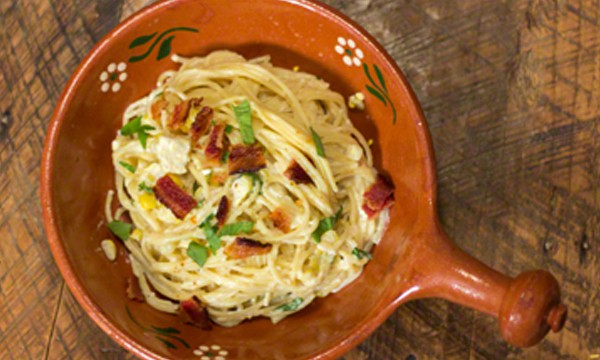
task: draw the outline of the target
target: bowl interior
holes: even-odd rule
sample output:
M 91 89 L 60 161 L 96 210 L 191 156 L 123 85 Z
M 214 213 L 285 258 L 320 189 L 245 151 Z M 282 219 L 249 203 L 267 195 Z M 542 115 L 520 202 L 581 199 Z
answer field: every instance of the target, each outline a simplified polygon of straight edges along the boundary
M 404 248 L 417 238 L 422 225 L 431 215 L 432 188 L 431 151 L 421 113 L 403 78 L 381 48 L 367 35 L 330 10 L 306 1 L 180 0 L 156 4 L 135 15 L 109 34 L 90 54 L 74 75 L 60 102 L 50 127 L 44 163 L 43 188 L 44 213 L 50 242 L 59 266 L 76 297 L 99 325 L 124 346 L 146 357 L 190 358 L 197 347 L 217 345 L 227 353 L 227 358 L 305 358 L 319 355 L 336 356 L 369 334 L 393 309 L 392 303 L 409 288 L 405 275 L 410 269 Z M 110 145 L 118 130 L 122 114 L 127 105 L 147 93 L 153 86 L 159 73 L 175 67 L 168 55 L 202 56 L 217 48 L 237 51 L 248 58 L 268 54 L 275 65 L 300 69 L 320 76 L 345 97 L 360 91 L 366 95 L 366 111 L 350 111 L 352 121 L 372 143 L 377 167 L 391 176 L 397 188 L 389 229 L 359 279 L 340 292 L 316 301 L 303 311 L 273 326 L 267 319 L 256 319 L 232 328 L 217 327 L 208 332 L 180 323 L 175 317 L 158 312 L 146 305 L 129 301 L 125 293 L 126 280 L 130 270 L 122 246 L 118 262 L 109 263 L 99 248 L 100 241 L 110 237 L 103 214 L 106 192 L 114 187 Z

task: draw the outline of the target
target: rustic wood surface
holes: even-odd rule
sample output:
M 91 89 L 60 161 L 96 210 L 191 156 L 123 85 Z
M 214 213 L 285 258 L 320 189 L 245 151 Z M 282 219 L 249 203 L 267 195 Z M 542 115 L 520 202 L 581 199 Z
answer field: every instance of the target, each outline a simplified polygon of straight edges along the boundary
M 448 232 L 463 249 L 511 276 L 530 268 L 547 268 L 559 278 L 570 313 L 564 330 L 531 349 L 517 349 L 503 343 L 493 318 L 438 300 L 417 301 L 401 307 L 366 341 L 346 355 L 344 359 L 593 359 L 600 351 L 600 184 L 600 8 L 598 0 L 327 0 L 332 5 L 358 21 L 384 45 L 409 78 L 423 106 L 430 125 L 438 160 L 440 216 Z M 141 0 L 0 0 L 0 359 L 120 359 L 133 357 L 111 340 L 87 317 L 66 287 L 53 260 L 44 235 L 39 200 L 39 168 L 45 131 L 55 104 L 69 76 L 94 43 L 126 17 L 150 2 Z

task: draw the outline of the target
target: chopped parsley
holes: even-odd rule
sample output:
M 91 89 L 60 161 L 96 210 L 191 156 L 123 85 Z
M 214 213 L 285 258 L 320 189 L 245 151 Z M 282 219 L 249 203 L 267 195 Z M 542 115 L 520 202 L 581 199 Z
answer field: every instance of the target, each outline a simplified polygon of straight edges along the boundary
M 122 127 L 120 131 L 121 135 L 127 136 L 131 136 L 137 134 L 141 144 L 144 149 L 146 148 L 146 144 L 148 136 L 148 131 L 155 130 L 155 128 L 151 126 L 147 125 L 141 125 L 142 116 L 137 116 L 131 121 Z
M 230 134 L 233 130 L 234 129 L 232 125 L 228 124 L 225 127 L 225 132 L 226 134 Z
M 294 311 L 298 309 L 303 302 L 303 298 L 295 298 L 295 299 L 288 303 L 280 306 L 276 308 L 276 310 L 287 311 Z
M 228 150 L 226 150 L 223 154 L 221 158 L 221 163 L 226 163 L 228 160 L 230 155 L 230 151 Z
M 138 186 L 138 190 L 140 191 L 144 191 L 148 193 L 153 194 L 154 192 L 152 188 L 147 185 L 146 184 L 145 182 L 141 182 Z
M 210 249 L 213 254 L 216 254 L 217 250 L 221 247 L 221 240 L 217 233 L 218 227 L 212 224 L 212 220 L 214 219 L 215 215 L 211 213 L 204 221 L 200 226 L 203 231 L 207 241 L 209 243 Z
M 201 208 L 203 205 L 205 201 L 205 199 L 201 199 L 198 201 L 197 208 Z
M 250 104 L 248 100 L 244 100 L 239 106 L 231 106 L 237 119 L 244 144 L 249 145 L 254 143 L 255 141 L 254 133 L 252 128 L 252 124 L 251 109 Z
M 130 235 L 132 226 L 131 224 L 119 221 L 113 221 L 108 224 L 108 228 L 110 229 L 113 234 L 123 241 L 127 241 Z
M 122 161 L 119 161 L 119 164 L 124 168 L 130 172 L 135 174 L 136 168 L 132 165 Z
M 201 267 L 204 265 L 208 257 L 208 249 L 204 246 L 192 241 L 188 246 L 186 253 L 189 257 Z
M 195 180 L 192 187 L 192 194 L 193 192 L 194 194 L 199 187 L 199 185 Z
M 352 254 L 358 259 L 361 260 L 365 258 L 370 259 L 372 258 L 372 255 L 370 253 L 356 247 L 352 250 Z
M 254 226 L 254 222 L 250 221 L 243 221 L 240 222 L 229 224 L 224 225 L 219 232 L 219 236 L 230 236 L 239 234 L 244 233 L 248 234 L 252 231 Z
M 257 184 L 259 185 L 259 194 L 262 195 L 262 188 L 264 183 L 262 179 L 258 173 L 252 172 L 247 172 L 242 174 L 248 176 L 252 179 L 252 183 L 253 187 Z
M 326 232 L 333 229 L 340 217 L 342 212 L 342 208 L 340 208 L 334 216 L 328 217 L 321 220 L 319 224 L 315 230 L 312 234 L 313 239 L 318 243 L 322 242 L 321 241 L 321 236 Z
M 322 141 L 320 137 L 312 127 L 310 127 L 310 129 L 314 143 L 315 143 L 316 150 L 318 155 L 322 157 L 325 157 L 325 152 L 324 147 Z
M 211 221 L 215 218 L 215 214 L 213 213 L 212 213 L 207 216 L 207 217 L 200 225 L 201 228 L 207 225 L 210 225 Z

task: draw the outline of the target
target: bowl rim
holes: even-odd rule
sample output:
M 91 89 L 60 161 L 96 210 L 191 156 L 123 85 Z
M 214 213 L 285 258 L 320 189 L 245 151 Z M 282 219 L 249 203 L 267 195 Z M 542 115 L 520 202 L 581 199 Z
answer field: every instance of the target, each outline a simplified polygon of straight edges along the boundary
M 92 299 L 73 270 L 60 237 L 53 208 L 54 198 L 52 191 L 53 165 L 56 147 L 65 116 L 72 103 L 76 89 L 86 79 L 83 75 L 94 63 L 97 57 L 103 53 L 106 48 L 110 47 L 112 38 L 129 28 L 142 21 L 150 15 L 165 8 L 185 3 L 192 0 L 161 0 L 139 10 L 121 22 L 103 37 L 88 53 L 75 70 L 63 90 L 48 125 L 41 164 L 40 193 L 44 226 L 51 251 L 65 282 L 77 301 L 92 320 L 107 334 L 120 345 L 142 359 L 168 359 L 143 346 L 106 318 L 103 311 Z M 315 12 L 336 23 L 343 23 L 358 33 L 366 43 L 385 59 L 395 78 L 399 79 L 399 85 L 408 96 L 409 104 L 408 109 L 417 129 L 416 134 L 424 156 L 422 164 L 428 186 L 422 194 L 429 197 L 429 202 L 435 210 L 437 194 L 434 151 L 430 132 L 420 104 L 408 81 L 394 60 L 377 40 L 355 21 L 330 6 L 314 0 L 260 0 L 272 2 L 282 2 L 301 7 L 311 12 Z M 316 355 L 312 359 L 333 359 L 339 357 L 364 340 L 378 327 L 382 324 L 401 303 L 406 300 L 404 296 L 399 296 L 383 306 L 375 316 L 355 325 L 340 343 Z M 438 223 L 434 211 L 433 223 Z

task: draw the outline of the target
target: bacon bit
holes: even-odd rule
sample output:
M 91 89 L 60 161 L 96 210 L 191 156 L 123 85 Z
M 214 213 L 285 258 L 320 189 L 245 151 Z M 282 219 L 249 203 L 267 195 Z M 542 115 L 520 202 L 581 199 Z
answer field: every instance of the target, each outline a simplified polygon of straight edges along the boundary
M 193 98 L 182 102 L 176 105 L 172 114 L 172 115 L 167 124 L 168 128 L 174 131 L 179 130 L 185 123 L 190 111 L 191 107 L 200 106 L 204 98 Z
M 303 168 L 294 160 L 293 160 L 283 174 L 288 178 L 298 184 L 313 184 L 313 181 Z
M 183 101 L 175 106 L 172 115 L 167 124 L 168 128 L 174 131 L 180 129 L 185 123 L 185 121 L 189 113 L 190 105 L 190 101 Z
M 159 120 L 161 115 L 162 110 L 164 110 L 168 105 L 168 101 L 167 101 L 163 98 L 161 98 L 153 103 L 152 102 L 151 109 L 150 108 L 152 118 L 156 120 Z
M 237 237 L 234 242 L 224 249 L 225 254 L 230 257 L 236 259 L 243 259 L 251 256 L 258 255 L 266 254 L 270 252 L 272 248 L 272 244 L 264 244 L 254 240 L 246 238 Z
M 180 302 L 179 317 L 184 323 L 193 325 L 198 327 L 204 330 L 211 330 L 212 326 L 206 307 L 197 299 L 198 298 L 194 296 L 191 298 Z
M 280 208 L 276 208 L 273 212 L 270 213 L 269 217 L 272 221 L 274 226 L 282 231 L 282 232 L 287 233 L 290 231 L 291 220 L 287 214 Z
M 163 204 L 170 209 L 177 218 L 182 219 L 193 209 L 197 206 L 197 203 L 192 196 L 188 194 L 177 185 L 169 175 L 165 175 L 158 180 L 153 190 L 157 199 Z
M 249 172 L 255 172 L 266 167 L 266 161 L 263 154 L 263 150 L 261 146 L 257 144 L 247 146 L 243 145 L 235 145 L 232 149 L 229 158 L 229 174 L 233 174 Z
M 211 133 L 209 137 L 208 145 L 206 146 L 205 153 L 206 157 L 213 162 L 221 163 L 220 162 L 223 155 L 227 149 L 229 142 L 225 135 L 225 125 L 221 123 L 214 125 Z
M 225 221 L 230 208 L 230 204 L 228 199 L 225 195 L 220 200 L 217 211 L 216 216 L 219 228 L 220 227 L 225 223 Z
M 362 208 L 368 216 L 370 218 L 372 218 L 384 209 L 389 207 L 393 204 L 394 198 L 394 186 L 390 179 L 379 174 L 378 174 L 376 182 L 364 193 L 363 198 L 364 199 Z
M 218 171 L 214 171 L 210 177 L 209 184 L 212 185 L 220 185 L 224 184 L 227 179 L 229 175 L 227 172 Z
M 140 286 L 138 278 L 135 275 L 131 274 L 127 281 L 127 287 L 126 292 L 129 299 L 135 301 L 140 302 L 144 302 L 145 300 L 142 290 Z
M 211 107 L 204 106 L 196 116 L 194 122 L 192 123 L 190 131 L 192 143 L 196 143 L 200 138 L 202 136 L 205 134 L 209 127 L 210 123 L 214 116 L 214 111 Z

